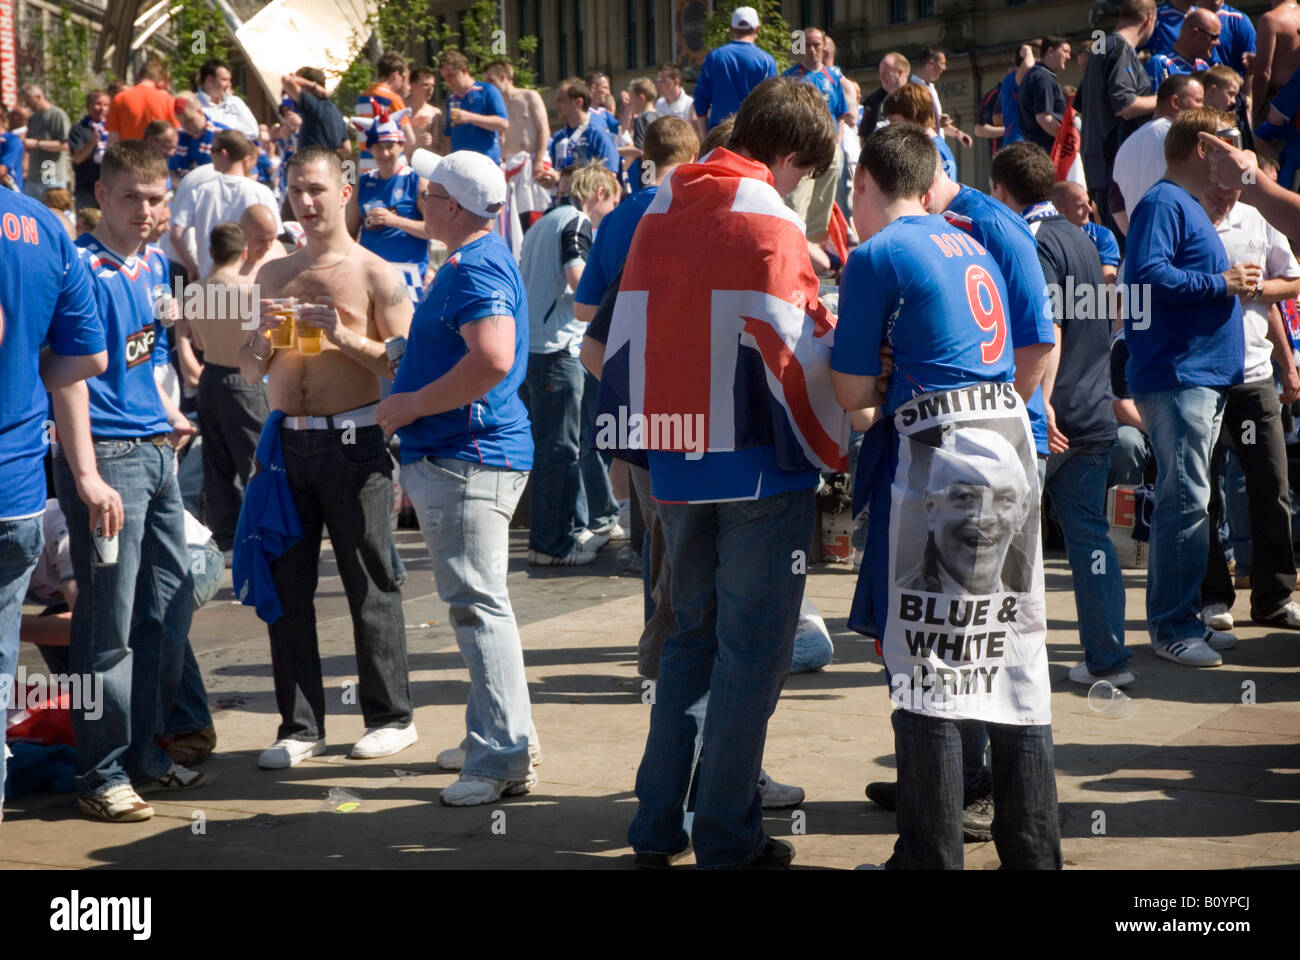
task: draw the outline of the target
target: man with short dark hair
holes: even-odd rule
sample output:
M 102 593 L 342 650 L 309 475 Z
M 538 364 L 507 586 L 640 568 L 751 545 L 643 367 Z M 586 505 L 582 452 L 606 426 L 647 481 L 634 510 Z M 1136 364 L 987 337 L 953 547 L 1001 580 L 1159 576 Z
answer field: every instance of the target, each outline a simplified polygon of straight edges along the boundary
M 498 164 L 501 160 L 501 139 L 509 127 L 509 113 L 500 90 L 493 84 L 474 80 L 468 69 L 468 60 L 458 51 L 446 51 L 439 58 L 439 72 L 448 89 L 445 133 L 449 138 L 452 151 L 471 150 L 484 154 Z
M 682 72 L 679 65 L 668 63 L 660 66 L 654 81 L 658 97 L 655 101 L 653 109 L 660 116 L 671 115 L 692 123 L 695 118 L 693 106 L 693 98 L 685 92 L 682 86 Z
M 899 778 L 896 793 L 899 838 L 887 869 L 961 869 L 963 813 L 971 788 L 967 750 L 971 726 L 986 728 L 993 747 L 991 789 L 997 813 L 989 829 L 1005 869 L 1058 869 L 1062 866 L 1053 760 L 1045 624 L 1041 612 L 1043 586 L 1029 425 L 1015 377 L 1007 325 L 1016 313 L 990 246 L 926 209 L 938 165 L 937 151 L 922 127 L 896 123 L 869 136 L 856 174 L 854 219 L 864 241 L 849 257 L 842 282 L 831 377 L 837 399 L 847 411 L 881 407 L 882 419 L 859 455 L 875 461 L 858 504 L 870 508 L 871 562 L 864 562 L 849 621 L 851 629 L 879 639 L 889 674 Z M 939 670 L 972 669 L 992 652 L 904 642 L 918 590 L 943 594 L 935 608 L 973 611 L 989 592 L 1021 607 L 1018 621 L 1003 620 L 1016 663 L 998 662 L 1006 688 L 953 689 L 933 682 Z M 903 427 L 929 423 L 932 440 L 923 443 Z M 1002 563 L 1013 538 L 1023 559 Z M 923 474 L 907 466 L 922 455 L 931 461 Z M 899 516 L 891 490 L 907 490 Z M 890 347 L 892 374 L 884 367 L 882 347 Z M 933 395 L 930 413 L 914 399 Z M 974 422 L 951 415 L 981 413 Z M 904 442 L 911 460 L 901 461 Z
M 1133 210 L 1147 190 L 1161 179 L 1165 170 L 1164 142 L 1170 126 L 1179 113 L 1185 110 L 1202 108 L 1204 91 L 1200 81 L 1190 75 L 1179 74 L 1168 77 L 1160 85 L 1156 95 L 1155 115 L 1150 121 L 1128 136 L 1116 153 L 1110 176 L 1121 194 L 1123 208 L 1116 217 L 1117 225 L 1126 230 Z
M 928 45 L 921 48 L 919 56 L 919 65 L 909 81 L 920 86 L 928 92 L 933 106 L 935 132 L 942 137 L 954 137 L 965 147 L 969 147 L 972 142 L 971 137 L 956 127 L 949 116 L 942 111 L 936 85 L 938 81 L 947 70 L 946 52 L 938 46 Z
M 1156 24 L 1155 0 L 1123 0 L 1115 30 L 1105 38 L 1101 50 L 1090 56 L 1082 77 L 1075 105 L 1083 118 L 1081 154 L 1090 195 L 1105 219 L 1110 221 L 1107 198 L 1112 169 L 1116 169 L 1116 153 L 1125 141 L 1157 107 L 1155 89 L 1135 52 L 1150 38 Z
M 105 124 L 111 102 L 106 91 L 94 90 L 86 95 L 86 113 L 80 121 L 70 129 L 68 138 L 75 179 L 75 201 L 77 207 L 95 206 L 94 183 L 98 180 L 100 164 L 110 139 Z
M 1069 61 L 1072 47 L 1066 37 L 1054 35 L 1044 38 L 1038 61 L 1026 74 L 1019 93 L 1020 125 L 1024 138 L 1050 152 L 1055 141 L 1066 106 L 1065 97 L 1056 77 Z
M 1143 196 L 1131 216 L 1126 279 L 1129 284 L 1150 284 L 1149 316 L 1124 319 L 1128 380 L 1157 461 L 1158 477 L 1151 526 L 1147 589 L 1147 619 L 1154 654 L 1188 666 L 1217 666 L 1223 663 L 1218 651 L 1236 646 L 1236 637 L 1211 627 L 1201 619 L 1201 589 L 1209 548 L 1208 514 L 1211 450 L 1221 421 L 1227 388 L 1244 380 L 1244 328 L 1237 296 L 1254 294 L 1262 285 L 1261 266 L 1255 262 L 1230 262 L 1212 222 L 1195 198 L 1213 187 L 1207 151 L 1197 134 L 1212 133 L 1231 124 L 1231 116 L 1202 108 L 1183 112 L 1173 122 L 1165 141 L 1166 176 Z
M 303 120 L 297 134 L 297 147 L 318 146 L 350 154 L 351 146 L 346 124 L 338 108 L 330 98 L 325 85 L 325 74 L 317 68 L 305 65 L 293 74 L 286 75 L 281 78 L 283 93 L 294 101 L 294 107 Z
M 707 53 L 700 68 L 694 92 L 693 107 L 697 120 L 697 130 L 701 138 L 711 129 L 727 117 L 735 114 L 746 97 L 760 82 L 777 75 L 776 63 L 772 56 L 756 44 L 760 24 L 757 12 L 752 7 L 742 6 L 732 10 L 730 25 L 731 41 Z
M 584 81 L 575 77 L 561 82 L 556 90 L 555 99 L 556 112 L 566 125 L 552 134 L 549 146 L 552 168 L 540 179 L 547 185 L 558 183 L 560 173 L 571 167 L 583 165 L 594 160 L 600 160 L 617 176 L 621 169 L 617 148 L 612 137 L 603 126 L 592 123 L 590 112 L 591 94 Z
M 1048 418 L 1051 455 L 1047 463 L 1045 490 L 1051 497 L 1052 509 L 1062 529 L 1077 603 L 1079 635 L 1086 659 L 1070 669 L 1070 680 L 1089 685 L 1102 678 L 1120 687 L 1134 680 L 1126 665 L 1131 655 L 1124 647 L 1124 588 L 1121 566 L 1109 537 L 1104 505 L 1116 431 L 1110 380 L 1110 318 L 1101 261 L 1096 248 L 1085 234 L 1057 211 L 1050 199 L 1055 173 L 1050 157 L 1033 145 L 1022 143 L 1005 148 L 994 157 L 990 173 L 992 195 L 1023 216 L 1035 238 L 1060 343 L 1059 359 L 1050 363 L 1043 382 L 1044 404 L 1053 414 Z
M 257 759 L 262 769 L 283 769 L 325 752 L 325 701 L 314 598 L 319 573 L 322 536 L 326 525 L 349 605 L 357 657 L 359 702 L 366 728 L 349 755 L 360 760 L 393 755 L 418 739 L 412 716 L 401 588 L 404 577 L 392 539 L 393 466 L 376 412 L 383 378 L 392 376 L 384 341 L 407 334 L 412 309 L 405 285 L 389 264 L 360 246 L 347 232 L 345 211 L 352 186 L 344 182 L 341 158 L 323 146 L 297 150 L 290 161 L 289 200 L 308 242 L 290 255 L 267 262 L 255 278 L 264 299 L 292 297 L 299 301 L 289 346 L 273 344 L 284 317 L 263 307 L 261 323 L 239 352 L 239 365 L 250 385 L 267 378 L 269 416 L 261 439 L 283 456 L 284 495 L 290 498 L 302 536 L 276 557 L 267 557 L 257 532 L 264 517 L 250 513 L 251 495 L 243 510 L 234 559 L 235 592 L 267 614 L 279 724 L 275 740 Z M 271 582 L 253 578 L 260 570 Z
M 672 572 L 671 601 L 678 628 L 664 645 L 645 752 L 636 779 L 638 810 L 628 833 L 639 867 L 664 869 L 692 843 L 701 868 L 783 869 L 794 857 L 791 845 L 764 835 L 758 782 L 767 724 L 790 664 L 806 569 L 797 559 L 811 541 L 818 470 L 842 464 L 847 427 L 829 392 L 826 342 L 834 322 L 821 305 L 802 230 L 780 199 L 801 179 L 829 168 L 837 148 L 835 126 L 818 91 L 788 77 L 760 82 L 739 107 L 728 148 L 715 149 L 706 162 L 676 169 L 670 194 L 658 193 L 664 213 L 641 219 L 627 257 L 605 357 L 597 445 L 647 452 L 652 491 L 661 509 Z M 608 428 L 620 405 L 655 426 L 650 435 L 617 442 Z M 688 838 L 682 817 L 693 778 L 696 796 L 694 825 Z M 664 281 L 703 268 L 708 283 L 675 285 Z M 724 340 L 739 351 L 729 363 L 715 352 Z M 797 343 L 801 365 L 778 361 Z M 817 411 L 796 421 L 783 412 L 794 408 Z M 699 709 L 706 696 L 709 708 L 699 731 Z M 701 735 L 698 763 L 690 744 Z
M 358 118 L 373 116 L 373 100 L 390 113 L 396 113 L 406 108 L 405 98 L 410 93 L 409 66 L 404 56 L 395 50 L 389 50 L 381 56 L 376 66 L 377 80 L 357 97 L 354 114 Z M 404 151 L 408 161 L 415 148 L 415 137 L 410 118 L 406 116 L 401 125 L 405 141 Z M 363 149 L 360 154 L 360 167 L 362 171 L 373 168 L 374 162 L 368 151 Z
M 155 382 L 151 360 L 156 334 L 155 288 L 168 282 L 164 257 L 146 241 L 163 209 L 167 169 L 161 156 L 139 141 L 119 141 L 105 152 L 96 193 L 103 215 L 94 231 L 78 239 L 83 267 L 90 275 L 109 344 L 109 369 L 86 384 L 52 392 L 60 445 L 54 464 L 54 484 L 69 529 L 73 566 L 82 599 L 73 610 L 70 661 L 74 674 L 103 676 L 103 715 L 94 719 L 84 709 L 71 712 L 77 750 L 79 806 L 87 816 L 112 822 L 147 820 L 154 812 L 136 791 L 178 791 L 203 785 L 206 775 L 174 764 L 156 743 L 180 685 L 194 601 L 175 454 L 196 431 Z M 103 482 L 118 493 L 124 514 L 112 564 L 104 540 L 111 530 L 93 531 L 103 499 L 93 491 Z
M 259 124 L 249 108 L 239 96 L 233 92 L 231 71 L 228 63 L 213 57 L 202 64 L 199 71 L 199 89 L 195 95 L 203 111 L 211 120 L 227 128 L 237 130 L 253 141 L 258 141 L 260 133 Z

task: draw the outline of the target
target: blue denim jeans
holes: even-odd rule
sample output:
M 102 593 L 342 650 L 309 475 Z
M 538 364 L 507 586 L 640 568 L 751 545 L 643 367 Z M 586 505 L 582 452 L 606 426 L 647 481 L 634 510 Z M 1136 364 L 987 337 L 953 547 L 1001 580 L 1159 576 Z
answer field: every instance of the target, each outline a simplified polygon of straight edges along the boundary
M 1222 468 L 1219 475 L 1219 536 L 1226 558 L 1235 560 L 1235 578 L 1248 578 L 1251 572 L 1252 548 L 1250 513 L 1250 500 L 1247 494 L 1247 482 L 1240 460 L 1232 450 L 1224 450 Z
M 509 523 L 527 480 L 527 473 L 450 458 L 424 459 L 402 466 L 401 482 L 414 508 L 432 561 L 438 595 L 449 605 L 451 623 L 471 680 L 466 712 L 466 757 L 461 774 L 504 780 L 523 780 L 528 774 L 531 713 L 520 637 L 507 589 Z
M 1226 392 L 1223 388 L 1190 387 L 1134 396 L 1157 462 L 1156 498 L 1152 513 L 1147 588 L 1147 620 L 1153 645 L 1166 646 L 1178 640 L 1203 636 L 1205 627 L 1200 617 L 1201 586 L 1205 573 L 1210 538 L 1208 507 L 1211 487 L 1210 474 L 1211 454 L 1222 418 Z
M 961 869 L 964 865 L 962 810 L 964 801 L 963 728 L 970 722 L 932 717 L 897 708 L 892 715 L 898 766 L 897 815 L 899 837 L 887 869 Z M 992 746 L 993 839 L 1004 869 L 1060 869 L 1062 865 L 1051 725 L 1031 726 L 983 723 Z
M 1125 594 L 1121 567 L 1108 532 L 1109 524 L 1105 515 L 1106 481 L 1111 468 L 1113 441 L 1071 447 L 1064 453 L 1051 455 L 1047 463 L 1046 488 L 1051 497 L 1052 510 L 1062 529 L 1074 588 L 1079 624 L 1079 633 L 1087 668 L 1095 676 L 1122 670 L 1132 655 L 1124 646 Z
M 584 370 L 584 381 L 581 414 L 581 469 L 587 516 L 585 525 L 593 529 L 599 529 L 615 522 L 618 517 L 618 506 L 609 476 L 609 459 L 595 447 L 595 422 L 600 385 L 600 381 Z
M 1142 484 L 1148 463 L 1152 455 L 1149 442 L 1143 431 L 1129 425 L 1119 424 L 1117 430 L 1116 442 L 1112 454 L 1111 466 L 1107 480 L 1107 488 L 1117 485 L 1137 486 Z
M 583 480 L 583 452 L 580 447 L 585 372 L 578 358 L 563 352 L 530 355 L 522 395 L 528 408 L 535 448 L 530 486 L 529 548 L 554 556 L 564 556 L 576 545 L 578 533 L 588 525 L 588 507 Z
M 176 736 L 210 728 L 213 722 L 201 673 L 191 644 L 187 642 L 180 686 L 164 725 L 164 735 Z M 220 589 L 225 558 L 212 539 L 205 544 L 189 544 L 190 568 L 194 589 L 194 610 L 199 609 L 212 599 Z
M 163 775 L 172 763 L 156 742 L 180 686 L 194 602 L 175 453 L 167 446 L 139 440 L 94 442 L 99 475 L 122 496 L 125 521 L 119 536 L 119 560 L 109 567 L 94 564 L 88 509 L 79 497 L 66 458 L 55 457 L 54 482 L 68 526 L 71 556 L 79 599 L 73 610 L 69 658 L 74 675 L 103 675 L 102 717 L 89 721 L 81 710 L 71 711 L 77 750 L 78 791 L 89 796 L 122 784 L 147 782 Z
M 637 852 L 671 854 L 687 847 L 684 806 L 696 766 L 693 841 L 697 863 L 702 868 L 739 867 L 758 856 L 764 844 L 761 804 L 756 788 L 768 723 L 790 666 L 795 631 L 806 575 L 794 572 L 792 552 L 810 550 L 815 514 L 814 490 L 809 488 L 751 501 L 659 504 L 671 568 L 670 592 L 677 628 L 667 639 L 662 652 L 646 748 L 636 779 L 637 811 L 627 836 Z
M 10 705 L 18 656 L 22 605 L 31 576 L 37 564 L 43 545 L 43 529 L 41 516 L 27 519 L 0 521 L 0 718 Z M 0 804 L 4 795 L 5 769 L 3 738 L 0 736 Z

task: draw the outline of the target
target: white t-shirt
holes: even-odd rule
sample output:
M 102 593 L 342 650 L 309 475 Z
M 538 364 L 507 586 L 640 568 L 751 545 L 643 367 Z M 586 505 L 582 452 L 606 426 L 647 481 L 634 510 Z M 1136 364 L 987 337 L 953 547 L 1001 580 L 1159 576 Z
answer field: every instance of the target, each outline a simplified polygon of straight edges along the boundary
M 179 210 L 188 208 L 192 212 L 193 193 L 202 184 L 221 176 L 214 166 L 210 163 L 193 168 L 176 186 L 171 204 L 172 224 Z M 169 259 L 178 263 L 183 260 L 170 241 L 170 231 L 166 231 L 160 238 L 161 247 Z M 191 257 L 197 261 L 197 247 L 192 230 L 185 233 L 185 245 Z
M 1273 228 L 1253 206 L 1238 202 L 1216 228 L 1231 263 L 1253 263 L 1262 265 L 1264 279 L 1300 279 L 1300 266 L 1293 254 L 1287 238 Z M 1240 299 L 1245 330 L 1245 371 L 1244 382 L 1249 383 L 1272 379 L 1272 345 L 1268 340 L 1268 305 L 1243 295 Z
M 269 188 L 247 177 L 219 174 L 196 188 L 183 205 L 173 207 L 172 224 L 183 229 L 193 228 L 198 255 L 196 259 L 202 276 L 206 276 L 213 269 L 209 249 L 209 239 L 212 229 L 219 223 L 230 221 L 238 223 L 246 210 L 252 206 L 262 204 L 272 211 L 276 221 L 275 230 L 277 236 L 282 230 L 279 215 L 279 206 Z
M 670 103 L 662 96 L 656 99 L 653 110 L 660 115 L 670 115 L 678 117 L 688 122 L 692 121 L 694 116 L 693 105 L 693 99 L 682 88 L 677 99 Z
M 260 139 L 260 127 L 254 115 L 241 98 L 233 93 L 227 95 L 218 105 L 205 92 L 199 91 L 196 97 L 205 115 L 210 119 L 242 133 L 251 140 L 256 141 Z
M 933 83 L 922 79 L 919 76 L 913 75 L 910 78 L 910 82 L 917 84 L 927 89 L 930 95 L 933 104 L 935 127 L 941 136 L 943 132 L 940 120 L 942 115 L 942 111 L 937 89 Z
M 1145 124 L 1127 138 L 1119 148 L 1113 165 L 1112 178 L 1119 188 L 1124 199 L 1126 212 L 1131 217 L 1136 206 L 1144 194 L 1165 175 L 1166 165 L 1164 153 L 1164 143 L 1172 121 L 1168 118 L 1156 118 Z

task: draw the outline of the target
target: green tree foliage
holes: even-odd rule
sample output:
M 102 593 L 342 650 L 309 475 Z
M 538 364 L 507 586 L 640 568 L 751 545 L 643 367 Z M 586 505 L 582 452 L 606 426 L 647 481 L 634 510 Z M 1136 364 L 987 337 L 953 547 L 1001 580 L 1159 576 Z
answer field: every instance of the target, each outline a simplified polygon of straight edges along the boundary
M 535 74 L 527 57 L 537 49 L 538 37 L 528 36 L 518 38 L 519 57 L 511 57 L 509 39 L 498 18 L 498 5 L 490 0 L 479 0 L 467 12 L 460 25 L 461 30 L 459 34 L 446 23 L 441 24 L 436 36 L 440 49 L 456 49 L 468 57 L 470 73 L 479 78 L 487 64 L 497 60 L 506 60 L 513 64 L 515 71 L 514 83 L 520 87 L 535 87 Z
M 230 60 L 235 43 L 221 14 L 205 0 L 179 0 L 174 5 L 170 16 L 172 33 L 176 46 L 167 63 L 172 91 L 179 91 L 184 89 L 197 90 L 197 77 L 201 64 L 211 58 Z
M 782 18 L 780 0 L 715 0 L 714 8 L 706 20 L 704 31 L 704 41 L 707 49 L 714 49 L 723 45 L 731 40 L 730 25 L 732 12 L 739 6 L 753 7 L 759 15 L 760 27 L 756 44 L 775 58 L 779 73 L 789 67 L 793 59 L 801 59 L 803 51 L 794 49 L 801 39 Z
M 51 102 L 65 110 L 74 121 L 83 114 L 86 93 L 100 85 L 91 69 L 95 38 L 88 23 L 73 19 L 67 10 L 61 10 L 48 33 L 38 24 L 33 26 L 30 33 L 32 48 L 40 54 L 39 60 L 43 61 L 31 78 L 41 85 L 46 96 Z

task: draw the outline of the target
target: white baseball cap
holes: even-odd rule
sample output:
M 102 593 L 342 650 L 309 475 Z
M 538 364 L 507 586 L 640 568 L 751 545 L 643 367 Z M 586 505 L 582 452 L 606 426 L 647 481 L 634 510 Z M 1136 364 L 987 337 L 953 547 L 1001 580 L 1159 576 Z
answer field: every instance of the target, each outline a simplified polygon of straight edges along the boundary
M 742 6 L 735 9 L 732 14 L 730 26 L 734 29 L 758 29 L 760 25 L 758 13 L 753 7 Z
M 485 155 L 476 151 L 460 150 L 443 157 L 423 149 L 416 149 L 409 163 L 418 175 L 444 188 L 459 205 L 477 216 L 487 219 L 495 218 L 506 202 L 506 181 L 500 166 Z

